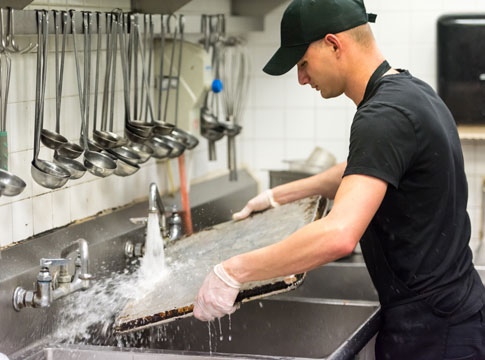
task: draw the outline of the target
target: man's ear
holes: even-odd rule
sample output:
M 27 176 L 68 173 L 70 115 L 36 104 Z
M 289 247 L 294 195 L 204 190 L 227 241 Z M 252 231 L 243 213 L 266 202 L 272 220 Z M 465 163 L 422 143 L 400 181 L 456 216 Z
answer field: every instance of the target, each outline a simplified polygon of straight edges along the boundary
M 336 52 L 341 49 L 341 44 L 340 40 L 336 35 L 332 34 L 327 34 L 324 39 L 325 43 L 329 46 L 332 46 L 333 50 Z

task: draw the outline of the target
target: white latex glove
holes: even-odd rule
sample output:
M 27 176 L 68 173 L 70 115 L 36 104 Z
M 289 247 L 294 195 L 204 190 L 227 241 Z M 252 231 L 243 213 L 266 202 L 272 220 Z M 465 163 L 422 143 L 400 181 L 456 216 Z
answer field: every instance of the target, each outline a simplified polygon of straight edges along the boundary
M 203 321 L 209 321 L 223 316 L 228 314 L 232 314 L 237 308 L 234 304 L 240 288 L 241 284 L 230 276 L 225 270 L 221 264 L 217 264 L 214 268 L 206 277 L 199 291 L 196 302 L 195 301 L 193 313 L 196 318 Z
M 275 201 L 273 195 L 272 190 L 268 189 L 267 191 L 261 193 L 247 202 L 246 206 L 242 210 L 238 212 L 233 214 L 233 220 L 241 220 L 247 218 L 252 212 L 264 210 L 270 207 L 277 207 L 281 205 Z
M 6 354 L 0 353 L 0 360 L 9 360 L 7 356 L 5 355 Z

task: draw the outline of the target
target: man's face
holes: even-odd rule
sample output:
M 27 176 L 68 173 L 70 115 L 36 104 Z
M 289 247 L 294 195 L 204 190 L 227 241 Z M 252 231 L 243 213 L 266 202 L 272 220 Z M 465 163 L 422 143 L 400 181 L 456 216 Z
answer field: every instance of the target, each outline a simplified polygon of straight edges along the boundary
M 311 43 L 303 57 L 297 64 L 298 70 L 298 80 L 301 85 L 309 84 L 313 88 L 320 92 L 321 96 L 328 99 L 341 95 L 344 91 L 343 82 L 338 70 L 337 51 L 332 45 L 327 43 L 323 39 L 318 41 Z

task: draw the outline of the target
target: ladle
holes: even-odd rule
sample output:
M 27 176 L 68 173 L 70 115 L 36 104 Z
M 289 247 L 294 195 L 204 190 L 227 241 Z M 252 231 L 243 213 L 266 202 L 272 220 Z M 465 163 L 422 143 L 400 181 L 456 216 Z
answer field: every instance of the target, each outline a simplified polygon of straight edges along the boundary
M 138 56 L 138 52 L 140 53 L 142 64 L 142 88 L 144 91 L 142 93 L 142 101 L 140 114 L 138 119 L 142 119 L 143 107 L 143 97 L 145 98 L 146 102 L 147 114 L 149 110 L 151 120 L 155 119 L 154 118 L 153 110 L 146 73 L 145 72 L 145 57 L 140 43 L 138 41 L 138 47 L 135 46 L 135 60 Z M 132 122 L 130 122 L 130 125 L 137 127 L 146 131 L 151 131 L 153 124 L 150 122 L 139 120 L 135 120 Z M 134 24 L 134 28 L 137 38 L 141 37 L 140 36 L 138 24 Z M 143 96 L 145 91 L 146 95 Z
M 153 156 L 154 152 L 152 148 L 147 145 L 142 144 L 134 142 L 132 142 L 128 143 L 128 145 L 131 150 L 137 154 L 140 158 L 139 164 L 142 164 L 149 160 L 151 156 Z
M 37 11 L 38 43 L 37 64 L 36 87 L 35 125 L 34 150 L 34 155 L 31 167 L 31 174 L 33 178 L 38 184 L 47 188 L 54 189 L 62 187 L 72 175 L 67 170 L 49 161 L 38 159 L 40 148 L 40 135 L 42 124 L 42 114 L 44 109 L 43 98 L 44 100 L 47 63 L 48 35 L 47 37 L 48 13 L 44 11 Z
M 129 74 L 131 62 L 127 57 L 128 55 L 125 48 L 125 29 L 128 24 L 128 20 L 123 24 L 122 31 L 118 31 L 121 51 L 120 52 L 122 68 L 122 72 L 124 87 L 125 117 L 125 134 L 131 142 L 141 145 L 147 140 L 151 133 L 151 128 L 147 130 L 140 126 L 140 127 L 132 125 L 130 103 L 130 96 L 129 92 L 130 88 L 130 74 Z M 129 52 L 131 51 L 133 31 L 132 34 L 129 38 Z M 153 151 L 142 155 L 141 158 L 148 157 L 149 158 L 153 152 Z M 135 152 L 140 151 L 141 147 L 138 145 L 138 150 L 134 150 Z M 125 14 L 125 19 L 127 19 L 129 15 Z
M 176 88 L 175 111 L 175 126 L 170 135 L 177 140 L 183 144 L 189 150 L 194 148 L 198 145 L 199 141 L 196 137 L 181 129 L 177 127 L 178 121 L 179 94 L 181 78 L 182 51 L 183 47 L 184 31 L 185 20 L 183 15 L 179 15 L 178 32 L 179 30 L 179 49 L 177 77 Z M 170 69 L 169 78 L 171 79 L 172 75 L 173 55 L 173 50 L 176 44 L 176 30 L 174 36 L 174 41 L 172 47 L 172 52 Z M 166 124 L 166 119 L 168 104 L 168 95 L 170 91 L 170 86 L 167 90 L 165 109 L 164 117 L 164 121 Z M 176 152 L 172 152 L 171 156 L 174 156 Z
M 108 150 L 103 150 L 102 154 L 104 154 L 108 156 L 114 161 L 115 161 L 116 165 L 117 166 L 115 171 L 114 174 L 118 176 L 125 177 L 133 174 L 137 172 L 140 168 L 138 164 L 118 157 L 115 154 L 111 153 L 112 149 L 106 149 Z
M 88 171 L 95 175 L 95 176 L 104 177 L 111 175 L 116 169 L 116 163 L 109 157 L 101 153 L 90 151 L 88 148 L 88 141 L 86 120 L 85 107 L 82 85 L 81 84 L 81 78 L 79 62 L 76 43 L 76 38 L 75 21 L 74 17 L 75 13 L 71 9 L 71 19 L 73 40 L 75 60 L 80 105 L 82 122 L 81 129 L 81 140 L 84 145 L 84 164 Z M 83 24 L 85 29 L 89 30 L 88 18 L 91 24 L 92 14 L 88 14 L 83 14 Z M 89 77 L 84 84 L 87 92 L 89 92 Z M 88 69 L 90 64 L 90 56 L 88 51 L 87 59 L 84 60 L 88 62 Z
M 62 51 L 60 64 L 60 68 L 59 70 L 58 41 L 59 29 L 58 12 L 54 10 L 55 34 L 56 76 L 56 132 L 60 135 L 60 116 L 63 76 L 66 40 L 67 36 L 67 13 L 62 11 L 63 25 L 63 30 Z M 60 146 L 61 149 L 57 149 L 54 154 L 54 163 L 63 167 L 71 173 L 71 179 L 79 179 L 85 174 L 86 169 L 82 163 L 73 159 L 70 155 L 74 151 L 78 156 L 82 153 L 82 149 L 79 145 L 68 142 Z M 69 156 L 65 156 L 67 153 Z
M 112 61 L 113 53 L 117 53 L 113 45 L 115 36 L 115 26 L 113 26 L 113 14 L 109 13 L 108 12 L 106 22 L 107 44 L 107 61 L 104 86 L 103 94 L 102 115 L 102 119 L 101 130 L 98 130 L 96 125 L 97 113 L 97 101 L 95 100 L 94 118 L 93 125 L 93 138 L 96 144 L 90 144 L 90 149 L 92 145 L 96 145 L 100 148 L 112 148 L 123 145 L 125 143 L 122 138 L 115 133 L 106 130 L 107 128 L 108 97 L 110 76 L 111 72 L 111 64 L 116 67 L 115 61 Z M 101 42 L 101 38 L 99 34 L 101 33 L 100 20 L 99 14 L 98 13 L 97 24 L 97 51 L 95 77 L 95 92 L 97 98 L 97 90 L 99 79 L 99 66 Z M 88 30 L 86 41 L 91 45 L 91 32 Z M 116 76 L 113 73 L 113 78 Z
M 67 143 L 69 141 L 65 137 L 57 132 L 52 131 L 47 129 L 41 129 L 41 140 L 44 145 L 49 148 L 54 150 L 58 148 L 62 145 Z M 46 32 L 44 36 L 48 37 L 48 32 L 49 24 L 48 13 L 44 20 L 47 25 L 45 26 Z M 59 100 L 58 96 L 56 96 L 56 122 L 57 120 L 57 109 Z M 42 105 L 44 103 L 45 91 L 42 91 L 42 96 L 41 101 Z M 58 69 L 57 62 L 57 52 L 56 55 L 56 80 L 58 76 L 57 73 Z M 44 115 L 42 111 L 41 116 L 41 121 L 43 125 Z M 58 95 L 58 89 L 57 87 L 58 83 L 56 83 L 56 95 Z M 56 32 L 58 32 L 58 28 L 56 25 Z M 57 34 L 56 36 L 56 43 L 57 41 Z
M 0 162 L 4 161 L 0 169 L 0 195 L 11 196 L 15 196 L 21 193 L 25 189 L 26 185 L 24 181 L 19 177 L 7 171 L 8 169 L 8 147 L 6 127 L 6 119 L 8 99 L 8 95 L 11 67 L 11 60 L 7 52 L 2 53 L 4 54 L 0 54 L 0 131 L 0 155 L 2 159 Z M 3 71 L 5 71 L 5 93 L 2 93 L 3 87 Z M 5 66 L 3 66 L 3 61 L 5 59 Z M 1 152 L 5 151 L 5 155 Z
M 132 174 L 139 170 L 140 168 L 137 163 L 137 162 L 141 161 L 141 157 L 126 146 L 116 147 L 107 146 L 101 154 L 107 156 L 116 163 L 116 168 L 113 174 L 120 176 L 127 176 Z M 117 34 L 118 23 L 115 19 L 114 13 L 112 18 L 113 20 L 111 24 L 114 35 L 112 41 L 115 41 Z M 114 57 L 113 65 L 114 69 L 116 65 L 116 57 Z M 110 122 L 110 129 L 113 125 L 113 122 Z M 89 48 L 90 41 L 88 36 L 88 46 Z M 113 49 L 116 53 L 116 44 Z M 115 76 L 115 72 L 113 72 L 113 80 Z M 105 132 L 110 136 L 111 132 Z M 98 36 L 98 47 L 100 43 Z M 114 89 L 114 80 L 112 85 Z M 96 59 L 99 60 L 99 55 Z M 98 48 L 98 55 L 99 53 L 99 46 Z M 114 101 L 113 97 L 111 101 Z M 101 140 L 105 142 L 105 139 Z

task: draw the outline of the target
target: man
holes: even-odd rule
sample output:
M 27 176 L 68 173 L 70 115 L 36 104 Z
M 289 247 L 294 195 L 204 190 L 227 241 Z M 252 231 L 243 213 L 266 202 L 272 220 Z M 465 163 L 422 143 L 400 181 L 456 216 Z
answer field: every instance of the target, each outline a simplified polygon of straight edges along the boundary
M 373 19 L 367 14 L 362 0 L 293 0 L 285 11 L 281 25 L 281 46 L 263 70 L 272 75 L 281 75 L 297 64 L 299 84 L 308 84 L 320 92 L 323 98 L 331 98 L 344 94 L 356 104 L 357 110 L 352 124 L 348 160 L 318 175 L 274 188 L 255 197 L 233 218 L 242 219 L 254 212 L 316 194 L 335 200 L 331 212 L 324 218 L 304 227 L 279 243 L 231 258 L 216 266 L 206 279 L 200 290 L 194 310 L 195 316 L 202 320 L 209 320 L 235 311 L 234 302 L 241 283 L 303 272 L 350 254 L 359 240 L 368 269 L 378 293 L 382 308 L 382 322 L 376 343 L 376 359 L 485 359 L 485 290 L 473 265 L 469 247 L 470 223 L 466 210 L 467 188 L 461 146 L 453 118 L 444 104 L 430 87 L 406 71 L 392 69 L 379 51 L 367 21 Z

